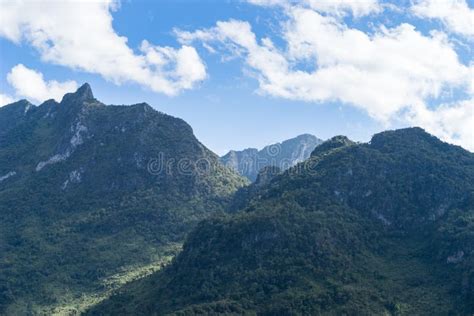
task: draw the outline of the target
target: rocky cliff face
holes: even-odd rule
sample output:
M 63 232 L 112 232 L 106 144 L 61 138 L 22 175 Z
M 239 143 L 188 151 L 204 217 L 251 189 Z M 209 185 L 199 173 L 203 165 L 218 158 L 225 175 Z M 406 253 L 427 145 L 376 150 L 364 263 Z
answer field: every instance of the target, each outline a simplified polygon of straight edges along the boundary
M 231 151 L 219 159 L 223 164 L 235 170 L 252 181 L 256 180 L 259 170 L 267 166 L 275 166 L 283 170 L 285 170 L 308 158 L 315 147 L 322 143 L 323 141 L 312 135 L 304 134 L 294 138 L 278 143 L 267 146 L 260 150 L 253 148 L 246 149 L 241 151 Z

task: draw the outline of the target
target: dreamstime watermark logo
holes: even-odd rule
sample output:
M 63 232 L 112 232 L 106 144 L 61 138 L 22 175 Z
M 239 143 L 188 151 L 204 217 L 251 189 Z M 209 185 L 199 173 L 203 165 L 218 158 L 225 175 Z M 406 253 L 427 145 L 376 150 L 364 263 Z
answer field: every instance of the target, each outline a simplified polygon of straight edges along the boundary
M 166 158 L 164 153 L 160 152 L 157 157 L 152 158 L 148 161 L 147 168 L 148 172 L 153 175 L 170 175 L 168 176 L 179 175 L 189 176 L 198 175 L 206 175 L 211 173 L 217 167 L 218 163 L 207 158 L 203 157 L 195 160 L 188 158 L 183 158 L 179 159 L 173 158 Z
M 309 155 L 304 153 L 304 149 L 300 148 L 290 153 L 283 153 L 281 144 L 276 144 L 265 147 L 263 151 L 258 154 L 252 154 L 247 156 L 241 157 L 238 166 L 235 166 L 233 161 L 231 158 L 226 164 L 226 165 L 235 169 L 241 174 L 255 176 L 264 168 L 269 166 L 278 168 L 281 171 L 285 171 L 292 174 L 304 173 L 309 174 L 315 174 L 317 171 L 317 167 L 318 163 L 315 161 L 307 159 Z
M 286 172 L 294 175 L 301 174 L 306 174 L 313 175 L 317 173 L 318 167 L 318 161 L 313 159 L 307 159 L 301 152 L 292 153 L 283 158 L 282 148 L 280 144 L 276 144 L 265 147 L 263 151 L 258 154 L 256 152 L 252 153 L 242 153 L 240 157 L 230 156 L 227 161 L 223 161 L 223 165 L 243 175 L 252 177 L 256 177 L 263 168 L 270 167 L 277 167 L 273 172 Z M 191 176 L 200 175 L 208 175 L 220 168 L 222 171 L 222 165 L 217 159 L 201 158 L 196 159 L 184 158 L 178 159 L 171 157 L 167 157 L 162 151 L 155 157 L 149 159 L 147 166 L 148 172 L 153 175 L 165 175 L 169 176 L 178 175 Z
M 268 156 L 272 157 L 276 157 L 280 155 L 281 153 L 281 145 L 279 144 L 275 144 L 266 147 L 265 150 Z

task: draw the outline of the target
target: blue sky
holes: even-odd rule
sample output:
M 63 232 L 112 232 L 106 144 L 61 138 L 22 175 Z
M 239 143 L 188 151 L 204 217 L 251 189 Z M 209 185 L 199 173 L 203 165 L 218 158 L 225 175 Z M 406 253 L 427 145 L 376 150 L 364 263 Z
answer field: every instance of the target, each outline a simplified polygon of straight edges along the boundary
M 257 148 L 305 133 L 310 133 L 322 138 L 343 134 L 357 141 L 368 141 L 371 135 L 384 129 L 419 125 L 445 140 L 474 150 L 474 121 L 472 48 L 473 38 L 473 3 L 462 1 L 427 1 L 384 2 L 373 0 L 357 1 L 290 1 L 268 0 L 230 1 L 142 1 L 131 0 L 119 2 L 45 2 L 40 5 L 27 1 L 22 7 L 10 1 L 3 1 L 0 16 L 0 94 L 2 103 L 20 98 L 26 98 L 37 104 L 48 98 L 55 98 L 85 82 L 90 83 L 97 98 L 107 104 L 131 104 L 145 101 L 159 110 L 186 120 L 203 143 L 218 154 L 223 154 L 230 149 Z

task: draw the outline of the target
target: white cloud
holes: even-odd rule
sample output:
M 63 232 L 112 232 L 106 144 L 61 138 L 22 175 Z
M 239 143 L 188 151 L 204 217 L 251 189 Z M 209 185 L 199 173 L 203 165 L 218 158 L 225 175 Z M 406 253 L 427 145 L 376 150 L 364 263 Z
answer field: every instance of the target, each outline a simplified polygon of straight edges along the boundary
M 439 19 L 451 31 L 471 38 L 474 37 L 474 10 L 469 8 L 468 3 L 464 0 L 417 0 L 410 10 L 416 15 L 423 18 Z
M 14 102 L 14 99 L 8 95 L 0 93 L 0 107 L 2 107 L 3 106 Z
M 466 100 L 462 100 L 451 104 L 444 104 L 433 110 L 431 110 L 424 106 L 414 107 L 411 113 L 407 113 L 407 120 L 414 124 L 422 126 L 428 131 L 449 142 L 460 145 L 474 152 L 474 97 Z
M 358 30 L 348 28 L 329 17 L 323 16 L 314 11 L 305 9 L 294 9 L 286 26 L 284 37 L 287 44 L 287 51 L 277 50 L 269 38 L 264 38 L 259 44 L 248 23 L 239 21 L 218 22 L 215 28 L 193 32 L 177 32 L 178 36 L 185 42 L 198 39 L 205 41 L 217 41 L 244 56 L 246 63 L 255 74 L 259 82 L 259 88 L 262 93 L 291 99 L 320 102 L 330 100 L 339 100 L 367 110 L 371 116 L 380 120 L 388 120 L 393 115 L 408 105 L 422 102 L 429 97 L 439 97 L 444 88 L 468 86 L 471 76 L 469 68 L 459 62 L 456 54 L 444 35 L 438 34 L 427 37 L 416 31 L 411 25 L 403 24 L 393 29 L 382 28 L 374 35 L 370 36 Z M 301 62 L 314 66 L 314 71 L 301 70 L 295 65 Z
M 205 67 L 194 48 L 189 46 L 178 48 L 155 46 L 145 41 L 141 44 L 140 53 L 136 53 L 127 45 L 127 38 L 119 35 L 113 30 L 111 10 L 117 9 L 117 2 L 111 0 L 93 1 L 80 1 L 74 0 L 60 1 L 18 1 L 0 0 L 2 8 L 0 23 L 0 36 L 4 37 L 17 43 L 26 41 L 39 51 L 43 61 L 65 66 L 87 72 L 99 74 L 106 79 L 118 84 L 125 82 L 133 82 L 157 92 L 174 95 L 185 89 L 190 89 L 207 77 Z
M 248 22 L 232 20 L 217 23 L 215 27 L 191 32 L 176 31 L 183 44 L 198 40 L 214 45 L 244 59 L 247 71 L 258 79 L 260 93 L 289 99 L 313 102 L 338 101 L 363 109 L 373 118 L 388 125 L 404 113 L 416 111 L 417 115 L 404 118 L 415 124 L 430 127 L 430 131 L 445 139 L 457 139 L 470 146 L 466 136 L 456 136 L 460 130 L 447 127 L 453 115 L 446 106 L 434 111 L 427 108 L 425 104 L 430 100 L 440 99 L 456 89 L 467 92 L 471 89 L 473 68 L 461 63 L 455 50 L 444 33 L 434 32 L 427 36 L 420 33 L 411 24 L 402 24 L 393 28 L 380 27 L 372 35 L 349 27 L 336 17 L 325 15 L 311 9 L 296 6 L 284 8 L 288 18 L 282 29 L 282 38 L 287 45 L 283 48 L 277 48 L 269 38 L 257 39 Z M 469 103 L 457 108 L 456 113 L 464 112 L 469 117 L 469 110 L 473 105 Z M 457 124 L 468 124 L 469 120 L 459 120 Z M 467 129 L 466 125 L 462 129 Z
M 59 82 L 55 80 L 45 81 L 42 73 L 36 71 L 28 68 L 21 64 L 18 64 L 11 69 L 7 76 L 7 80 L 14 89 L 17 96 L 20 97 L 24 97 L 34 102 L 41 102 L 52 98 L 60 102 L 64 94 L 75 91 L 79 85 L 74 81 Z
M 320 12 L 338 16 L 343 16 L 347 14 L 347 12 L 351 12 L 354 17 L 359 17 L 371 14 L 372 13 L 377 13 L 382 11 L 382 7 L 377 0 L 365 0 L 361 1 L 347 0 L 329 0 L 324 1 L 318 0 L 248 0 L 249 3 L 262 6 L 280 6 L 289 8 L 296 5 L 312 9 Z
M 153 76 L 149 79 L 154 80 L 150 83 L 152 88 L 155 87 L 170 95 L 174 94 L 182 89 L 191 89 L 195 82 L 203 80 L 206 76 L 206 69 L 195 49 L 192 47 L 184 45 L 179 49 L 174 49 L 170 47 L 166 47 L 154 46 L 146 41 L 143 41 L 140 49 L 144 55 L 146 62 L 149 66 L 154 68 L 155 72 L 167 75 L 165 76 Z

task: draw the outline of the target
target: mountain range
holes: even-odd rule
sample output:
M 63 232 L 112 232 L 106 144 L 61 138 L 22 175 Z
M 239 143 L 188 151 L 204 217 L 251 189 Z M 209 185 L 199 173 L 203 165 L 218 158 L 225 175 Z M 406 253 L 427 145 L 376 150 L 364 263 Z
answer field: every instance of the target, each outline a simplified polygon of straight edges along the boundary
M 190 126 L 182 120 L 157 111 L 145 103 L 130 105 L 106 105 L 95 98 L 89 85 L 85 84 L 74 93 L 65 94 L 61 102 L 49 100 L 37 106 L 23 100 L 0 108 L 0 315 L 396 315 L 474 315 L 474 154 L 459 147 L 445 143 L 417 127 L 384 132 L 374 135 L 368 144 L 355 142 L 341 135 L 323 142 L 312 135 L 304 135 L 258 150 L 232 151 L 220 158 L 196 139 Z
M 316 148 L 309 159 L 281 173 L 265 172 L 267 181 L 258 187 L 254 187 L 240 211 L 202 221 L 189 235 L 180 254 L 163 270 L 129 284 L 90 311 L 88 315 L 202 315 L 453 315 L 472 315 L 474 311 L 474 154 L 459 147 L 446 144 L 417 127 L 375 134 L 368 144 L 358 144 L 342 136 L 334 137 Z
M 241 175 L 248 178 L 251 181 L 255 181 L 260 170 L 265 167 L 270 166 L 275 166 L 283 170 L 285 170 L 307 159 L 316 146 L 322 143 L 322 140 L 310 134 L 303 134 L 291 139 L 286 140 L 282 142 L 269 145 L 260 150 L 254 148 L 250 148 L 240 151 L 236 151 L 232 150 L 219 159 L 222 163 L 236 171 Z

